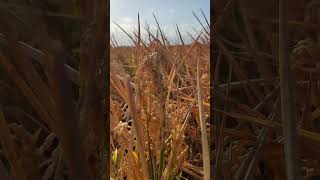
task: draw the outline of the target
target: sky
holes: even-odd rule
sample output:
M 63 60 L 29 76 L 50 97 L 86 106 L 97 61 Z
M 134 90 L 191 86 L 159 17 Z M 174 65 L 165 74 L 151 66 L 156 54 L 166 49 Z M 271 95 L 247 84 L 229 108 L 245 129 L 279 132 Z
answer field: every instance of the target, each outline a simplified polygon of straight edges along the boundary
M 125 35 L 113 22 L 115 22 L 128 32 L 132 33 L 134 29 L 137 29 L 138 13 L 140 14 L 141 33 L 143 37 L 147 37 L 147 33 L 142 29 L 148 24 L 152 32 L 156 33 L 156 23 L 152 14 L 153 13 L 155 14 L 162 29 L 171 43 L 172 44 L 178 44 L 180 43 L 175 30 L 175 25 L 178 25 L 184 40 L 186 43 L 190 43 L 191 39 L 187 32 L 194 36 L 202 30 L 201 26 L 193 15 L 192 10 L 196 13 L 203 23 L 206 24 L 200 10 L 201 8 L 209 21 L 210 17 L 210 0 L 111 0 L 110 4 L 111 6 L 111 22 L 110 20 L 111 26 L 110 32 L 115 38 L 119 45 L 130 45 L 130 38 Z

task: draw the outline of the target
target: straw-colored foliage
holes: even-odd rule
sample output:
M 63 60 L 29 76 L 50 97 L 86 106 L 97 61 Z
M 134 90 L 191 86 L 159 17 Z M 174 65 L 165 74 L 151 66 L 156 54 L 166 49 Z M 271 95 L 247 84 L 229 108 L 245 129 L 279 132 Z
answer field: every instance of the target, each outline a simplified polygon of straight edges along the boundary
M 140 39 L 140 46 L 137 42 L 135 47 L 126 48 L 122 47 L 115 47 L 111 48 L 110 95 L 110 111 L 111 123 L 110 127 L 111 161 L 111 176 L 117 179 L 144 179 L 147 175 L 151 179 L 178 179 L 183 177 L 189 179 L 203 179 L 203 172 L 200 121 L 199 117 L 197 81 L 197 58 L 200 63 L 201 87 L 203 98 L 205 120 L 209 123 L 209 49 L 209 41 L 194 42 L 190 45 L 165 45 L 154 37 L 153 41 L 145 42 Z
M 213 31 L 210 33 L 214 34 L 212 55 L 215 64 L 213 68 L 214 74 L 213 89 L 214 113 L 210 115 L 215 119 L 214 131 L 215 137 L 215 156 L 216 162 L 215 175 L 216 179 L 270 179 L 293 179 L 289 177 L 301 175 L 301 179 L 319 179 L 320 170 L 319 147 L 320 142 L 319 125 L 320 116 L 319 99 L 319 52 L 320 48 L 319 43 L 319 0 L 296 0 L 288 1 L 287 14 L 289 36 L 287 42 L 288 49 L 283 48 L 285 31 L 279 34 L 279 25 L 283 31 L 285 20 L 279 21 L 279 1 L 275 0 L 267 1 L 243 0 L 237 1 L 222 0 L 217 2 L 216 11 L 214 11 Z M 284 81 L 282 63 L 284 53 L 288 53 L 288 80 Z M 299 170 L 292 171 L 286 161 L 293 162 L 298 159 Z M 288 136 L 288 127 L 297 134 L 298 139 Z M 284 87 L 288 87 L 287 82 L 292 87 L 285 91 Z M 285 146 L 288 142 L 293 142 L 291 147 Z M 289 103 L 293 108 L 285 108 Z M 290 93 L 293 97 L 283 96 Z M 291 115 L 282 116 L 284 112 Z M 288 152 L 295 155 L 290 157 Z

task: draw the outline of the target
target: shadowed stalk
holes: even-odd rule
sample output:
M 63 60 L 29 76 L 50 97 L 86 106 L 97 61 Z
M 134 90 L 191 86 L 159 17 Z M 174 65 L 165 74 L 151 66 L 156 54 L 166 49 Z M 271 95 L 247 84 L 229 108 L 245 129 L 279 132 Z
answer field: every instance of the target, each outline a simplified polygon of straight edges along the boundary
M 41 66 L 43 66 L 45 67 L 47 63 L 46 55 L 41 51 L 40 50 L 35 48 L 24 42 L 20 41 L 16 43 L 21 47 L 21 48 L 25 56 L 41 64 Z M 65 66 L 69 79 L 74 83 L 78 85 L 79 85 L 79 72 L 72 67 L 67 64 L 65 64 Z M 0 44 L 4 46 L 8 46 L 8 41 L 6 36 L 0 33 Z
M 202 150 L 203 158 L 204 176 L 204 180 L 209 180 L 210 178 L 210 163 L 209 148 L 207 134 L 206 121 L 205 123 L 204 112 L 203 103 L 201 87 L 200 74 L 200 61 L 198 57 L 197 60 L 197 82 L 198 100 L 199 111 L 201 130 L 201 134 Z
M 257 159 L 258 155 L 262 148 L 267 138 L 267 134 L 269 129 L 268 129 L 265 127 L 263 127 L 260 131 L 259 135 L 258 136 L 258 141 L 254 148 L 252 149 L 253 153 L 253 155 L 247 157 L 252 157 L 250 161 L 249 166 L 247 169 L 244 179 L 244 180 L 248 180 L 253 177 L 251 177 L 253 169 L 257 161 Z M 275 102 L 272 110 L 268 118 L 270 118 L 271 121 L 274 121 L 275 118 L 277 113 L 279 101 L 280 98 L 278 97 Z
M 81 139 L 79 122 L 76 118 L 76 111 L 72 103 L 72 99 L 71 83 L 66 79 L 67 75 L 65 70 L 64 65 L 66 61 L 66 57 L 61 46 L 58 42 L 52 41 L 49 48 L 54 55 L 50 54 L 49 56 L 48 73 L 48 77 L 50 86 L 53 92 L 53 97 L 55 101 L 55 112 L 57 112 L 57 118 L 55 122 L 55 126 L 57 129 L 57 134 L 59 137 L 60 143 L 66 162 L 70 169 L 71 173 L 71 179 L 78 180 L 82 180 L 89 179 L 89 168 L 87 162 L 87 155 L 85 151 L 82 139 Z
M 281 98 L 281 102 L 282 118 L 284 135 L 286 140 L 285 143 L 285 155 L 286 163 L 287 179 L 294 180 L 300 179 L 299 176 L 298 160 L 297 147 L 296 122 L 296 115 L 294 106 L 294 98 L 292 88 L 292 81 L 290 73 L 290 64 L 288 50 L 289 52 L 288 45 L 288 0 L 280 0 L 279 5 L 279 21 L 280 19 L 279 28 L 279 54 L 280 76 Z
M 217 149 L 216 164 L 216 171 L 215 176 L 216 174 L 216 179 L 222 179 L 224 172 L 223 162 L 224 152 L 224 131 L 226 119 L 226 116 L 224 115 L 223 114 L 221 122 L 218 124 L 221 126 L 217 128 L 220 128 L 219 132 L 219 138 L 217 139 L 218 143 Z M 228 84 L 226 92 L 226 97 L 230 96 L 229 95 L 231 78 L 232 78 L 232 65 L 230 65 L 228 79 Z M 227 104 L 226 102 L 224 109 L 226 112 L 227 110 Z

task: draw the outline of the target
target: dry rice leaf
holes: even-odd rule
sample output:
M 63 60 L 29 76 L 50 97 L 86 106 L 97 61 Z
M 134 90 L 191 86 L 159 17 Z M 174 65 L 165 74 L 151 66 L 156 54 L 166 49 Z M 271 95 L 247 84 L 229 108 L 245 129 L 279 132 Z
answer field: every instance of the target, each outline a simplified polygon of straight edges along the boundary
M 40 148 L 40 152 L 43 154 L 44 152 L 49 150 L 49 149 L 52 145 L 53 141 L 56 137 L 57 136 L 53 133 L 50 133 L 46 138 L 44 142 L 41 146 Z
M 44 108 L 41 103 L 32 90 L 22 77 L 20 75 L 15 68 L 12 63 L 8 60 L 6 56 L 0 52 L 0 65 L 1 63 L 8 74 L 9 74 L 17 86 L 28 100 L 33 107 L 38 113 L 43 121 L 49 125 L 51 127 L 52 118 Z
M 214 110 L 221 113 L 222 113 L 230 117 L 245 121 L 250 122 L 256 123 L 266 127 L 273 128 L 282 128 L 282 124 L 274 122 L 269 121 L 271 120 L 266 119 L 262 119 L 250 116 L 240 114 L 236 113 L 226 112 L 222 110 L 216 109 Z M 313 141 L 318 142 L 320 143 L 320 134 L 318 133 L 313 132 L 301 129 L 298 129 L 298 133 L 300 136 Z
M 10 132 L 7 126 L 7 124 L 2 110 L 0 106 L 0 133 L 1 143 L 4 151 L 6 155 L 7 156 L 11 166 L 11 173 L 15 178 L 16 179 L 23 180 L 27 180 L 27 176 L 28 177 L 25 171 L 24 170 L 23 165 L 21 161 L 17 151 L 19 150 L 17 146 L 13 140 L 10 134 Z
M 190 176 L 194 176 L 192 177 L 196 179 L 196 180 L 200 180 L 203 179 L 202 175 L 200 175 L 194 172 L 186 167 L 182 166 L 181 168 L 180 166 L 181 171 L 187 172 L 185 173 L 192 175 Z
M 5 180 L 11 180 L 12 179 L 9 175 L 9 173 L 5 167 L 4 166 L 4 165 L 0 159 L 0 179 Z
M 47 168 L 43 176 L 42 180 L 50 180 L 53 176 L 55 172 L 55 171 L 59 158 L 61 152 L 60 152 L 59 148 L 56 148 L 52 153 L 51 159 L 52 159 L 50 166 Z
M 63 173 L 64 173 L 63 171 L 65 167 L 65 165 L 63 157 L 63 153 L 61 152 L 59 156 L 59 157 L 56 168 L 54 175 L 54 180 L 62 180 L 63 178 Z
M 33 140 L 33 135 L 28 132 L 20 126 L 15 125 L 11 127 L 15 132 L 16 137 L 21 141 L 22 145 L 23 146 L 19 149 L 22 157 L 23 157 L 21 161 L 23 165 L 24 170 L 27 175 L 27 179 L 39 180 L 41 179 L 40 168 L 40 157 L 41 159 L 40 153 L 36 146 L 34 141 Z
M 310 120 L 314 120 L 320 117 L 320 107 L 318 108 L 312 112 L 311 117 L 313 118 Z
M 33 142 L 35 142 L 35 143 L 39 141 L 42 130 L 40 127 L 38 130 L 33 133 Z

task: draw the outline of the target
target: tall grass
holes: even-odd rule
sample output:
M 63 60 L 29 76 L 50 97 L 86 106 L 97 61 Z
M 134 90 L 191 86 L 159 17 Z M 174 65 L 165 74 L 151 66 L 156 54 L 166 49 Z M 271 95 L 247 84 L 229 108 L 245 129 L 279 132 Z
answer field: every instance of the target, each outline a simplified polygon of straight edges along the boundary
M 157 19 L 154 15 L 160 36 L 155 35 L 149 28 L 145 28 L 149 38 L 145 40 L 141 38 L 140 18 L 138 16 L 138 31 L 132 33 L 124 31 L 124 35 L 128 36 L 135 46 L 129 48 L 117 47 L 116 39 L 112 39 L 110 80 L 111 84 L 110 102 L 112 163 L 111 168 L 111 176 L 116 179 L 142 179 L 178 179 L 209 179 L 210 174 L 209 155 L 207 135 L 207 121 L 209 117 L 209 57 L 209 36 L 206 31 L 210 28 L 203 25 L 204 31 L 193 38 L 194 42 L 189 45 L 185 45 L 182 33 L 177 25 L 177 33 L 182 45 L 172 45 L 168 40 Z

